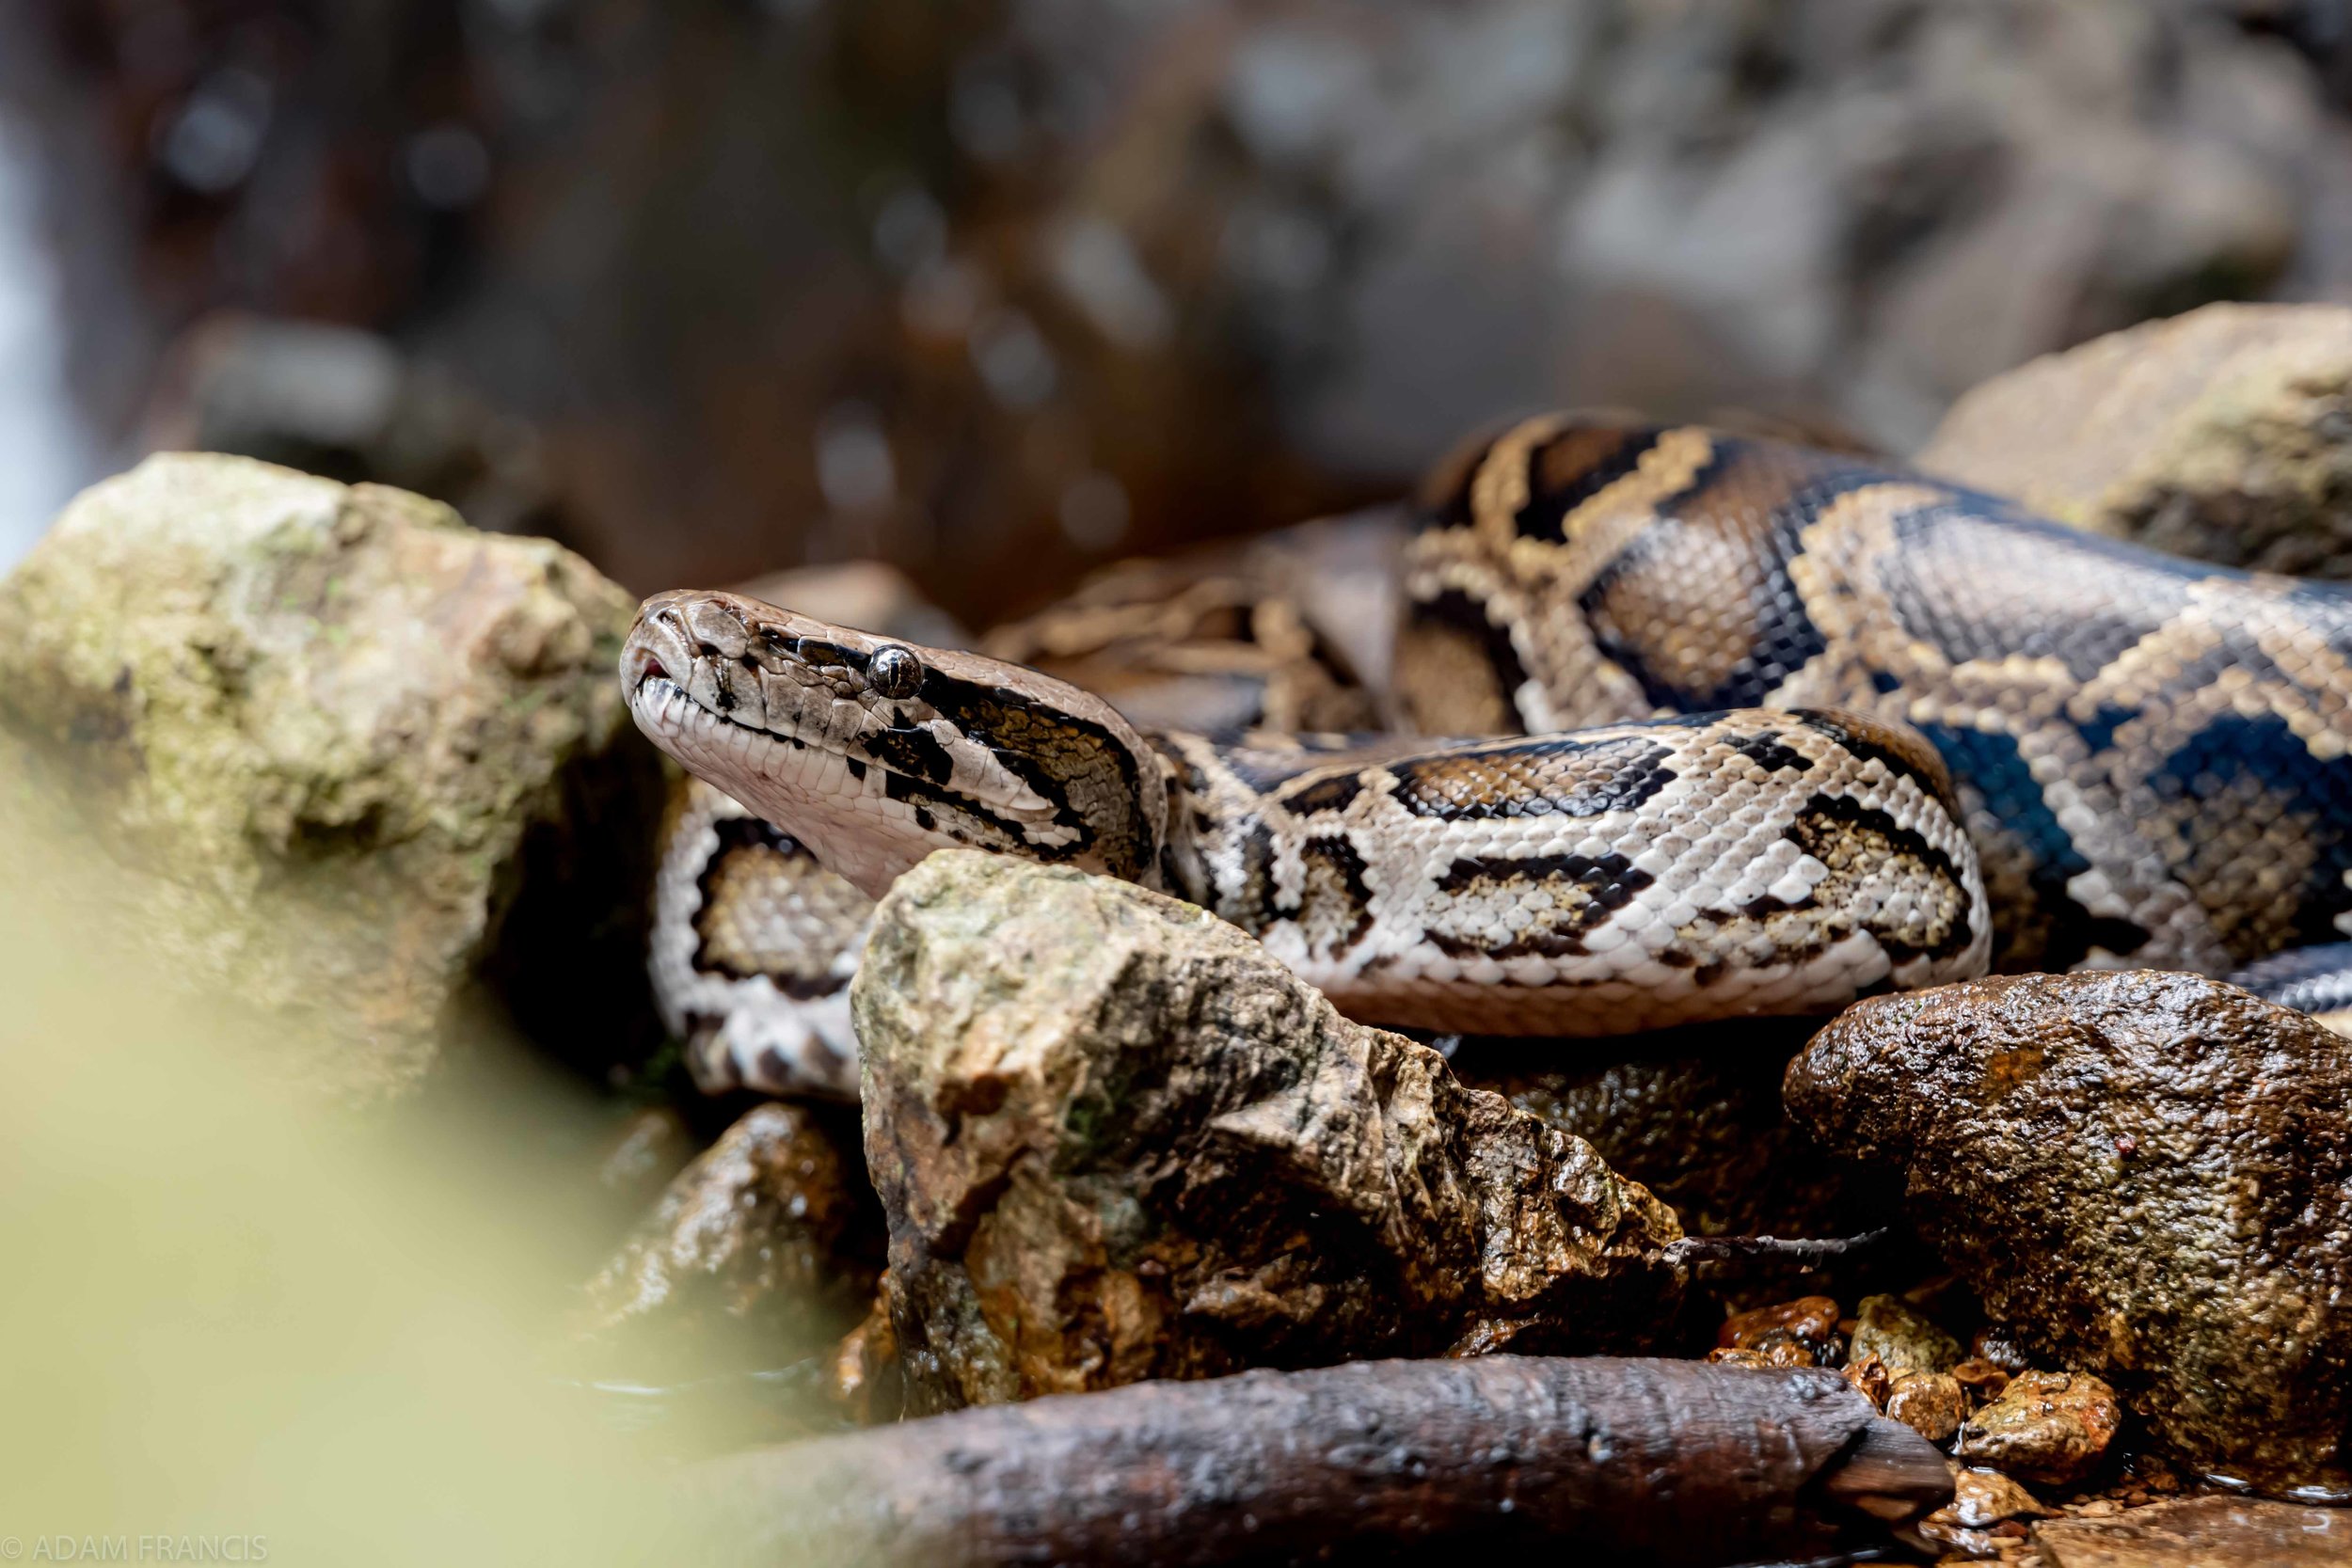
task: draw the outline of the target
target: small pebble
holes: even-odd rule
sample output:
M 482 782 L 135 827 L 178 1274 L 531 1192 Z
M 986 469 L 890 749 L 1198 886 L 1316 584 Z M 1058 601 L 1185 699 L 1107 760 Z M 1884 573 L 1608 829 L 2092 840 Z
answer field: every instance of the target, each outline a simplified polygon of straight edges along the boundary
M 1834 1364 L 1838 1360 L 1836 1334 L 1842 1311 L 1836 1302 L 1826 1296 L 1810 1296 L 1741 1312 L 1724 1321 L 1718 1332 L 1718 1347 L 1761 1350 L 1783 1358 L 1774 1360 L 1773 1365 Z M 1804 1359 L 1789 1359 L 1791 1346 L 1803 1350 Z
M 1850 1357 L 1842 1372 L 1847 1381 L 1871 1402 L 1874 1406 L 1883 1412 L 1894 1377 L 1884 1363 L 1873 1356 L 1857 1359 Z
M 1893 1375 L 1883 1408 L 1887 1416 L 1910 1427 L 1934 1444 L 1945 1445 L 1954 1436 L 1968 1413 L 1967 1400 L 1959 1383 L 1947 1373 L 1911 1370 Z
M 1950 1372 L 1975 1402 L 1983 1403 L 1998 1398 L 2010 1380 L 2010 1373 L 1992 1362 L 1973 1357 L 1951 1368 Z

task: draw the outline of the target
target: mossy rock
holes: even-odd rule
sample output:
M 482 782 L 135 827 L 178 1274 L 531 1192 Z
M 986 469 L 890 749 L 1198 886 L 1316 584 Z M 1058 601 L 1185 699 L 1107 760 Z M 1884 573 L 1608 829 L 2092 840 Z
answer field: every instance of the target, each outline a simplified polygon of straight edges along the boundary
M 134 911 L 163 978 L 223 985 L 303 1020 L 288 1037 L 316 1040 L 290 1067 L 339 1093 L 369 1097 L 413 1084 L 434 1059 L 485 971 L 499 975 L 524 1022 L 556 1029 L 598 1014 L 615 1031 L 633 1028 L 636 900 L 660 785 L 657 761 L 628 724 L 612 673 L 633 609 L 630 595 L 551 541 L 480 533 L 441 504 L 380 485 L 349 486 L 242 458 L 167 453 L 83 493 L 0 588 L 0 721 L 22 742 L 15 759 L 65 790 L 109 855 L 91 863 Z

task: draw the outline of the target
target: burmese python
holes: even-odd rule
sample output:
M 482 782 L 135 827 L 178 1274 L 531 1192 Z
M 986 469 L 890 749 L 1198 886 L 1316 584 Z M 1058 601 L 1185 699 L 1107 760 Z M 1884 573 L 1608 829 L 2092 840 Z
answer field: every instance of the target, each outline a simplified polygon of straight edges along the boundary
M 1141 733 L 1102 699 L 1004 661 L 874 638 L 720 594 L 668 594 L 646 601 L 621 668 L 639 726 L 687 767 L 764 814 L 672 840 L 656 974 L 705 1085 L 854 1092 L 846 1027 L 742 1005 L 745 992 L 837 998 L 853 960 L 837 939 L 815 965 L 773 961 L 798 882 L 758 877 L 732 889 L 715 845 L 800 866 L 803 841 L 870 895 L 932 846 L 971 842 L 1161 884 L 1254 931 L 1347 1010 L 1381 1022 L 1480 1032 L 1593 1035 L 1737 1013 L 1828 1009 L 1867 990 L 1934 983 L 1982 970 L 2132 965 L 2228 973 L 2278 951 L 2336 941 L 2352 926 L 2352 603 L 2342 589 L 2188 563 L 2035 519 L 1998 500 L 1847 455 L 1718 432 L 1549 416 L 1472 445 L 1431 482 L 1399 572 L 1406 606 L 1394 654 L 1395 722 L 1414 734 L 1538 736 L 1509 741 L 1213 739 L 1179 729 Z M 2336 957 L 2306 955 L 2269 972 L 2308 999 L 2325 990 Z

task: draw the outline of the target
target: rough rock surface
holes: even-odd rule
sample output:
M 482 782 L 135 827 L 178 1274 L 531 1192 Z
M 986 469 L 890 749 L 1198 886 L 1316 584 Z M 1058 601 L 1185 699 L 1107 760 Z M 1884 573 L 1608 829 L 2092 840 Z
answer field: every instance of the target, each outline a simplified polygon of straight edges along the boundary
M 552 542 L 476 533 L 443 506 L 379 486 L 350 487 L 244 459 L 166 454 L 83 494 L 0 588 L 0 719 L 71 791 L 138 891 L 163 973 L 211 980 L 314 1021 L 335 1048 L 290 1068 L 351 1095 L 400 1088 L 422 1073 L 476 971 L 511 969 L 526 948 L 562 959 L 545 994 L 513 996 L 526 1024 L 543 1035 L 577 1019 L 612 1032 L 645 1010 L 638 931 L 612 912 L 642 908 L 642 872 L 659 774 L 628 723 L 611 673 L 632 610 L 628 594 Z
M 2051 1568 L 2216 1568 L 2219 1565 L 2260 1565 L 2264 1568 L 2339 1568 L 2352 1560 L 2352 1510 L 2304 1507 L 2280 1502 L 2222 1496 L 2205 1496 L 2137 1508 L 2106 1517 L 2055 1519 L 2036 1526 L 2032 1540 Z
M 1790 1068 L 1785 1089 L 1791 1113 L 1839 1151 L 1905 1174 L 1907 1211 L 1923 1235 L 1977 1291 L 1989 1319 L 2042 1365 L 2098 1370 L 2186 1459 L 2269 1484 L 2321 1483 L 2340 1474 L 2352 1385 L 2352 1045 L 2306 1018 L 2221 983 L 2188 974 L 2128 972 L 1993 978 L 1861 1003 L 1829 1024 Z
M 2327 305 L 2217 306 L 2121 331 L 1992 378 L 1960 399 L 1916 460 L 1926 469 L 2018 499 L 2038 512 L 2079 527 L 2220 563 L 2297 574 L 2352 578 L 2352 309 Z
M 1906 1370 L 1892 1375 L 1883 1408 L 1885 1413 L 1938 1445 L 1947 1443 L 1961 1428 L 1967 1407 L 1965 1395 L 1958 1382 L 1947 1373 Z
M 1597 1061 L 1565 1061 L 1550 1042 L 1478 1039 L 1467 1040 L 1452 1059 L 1456 1075 L 1474 1087 L 1494 1089 L 1557 1130 L 1588 1140 L 1615 1169 L 1641 1181 L 1674 1209 L 1693 1234 L 1825 1235 L 1858 1227 L 1843 1211 L 1841 1172 L 1788 1121 L 1780 1103 L 1781 1070 L 1805 1042 L 1812 1026 L 1804 1020 L 1756 1019 L 1671 1031 L 1639 1053 L 1609 1052 Z
M 1914 1370 L 1936 1373 L 1947 1372 L 1963 1359 L 1962 1348 L 1955 1338 L 1897 1296 L 1882 1294 L 1863 1297 L 1859 1304 L 1848 1352 L 1849 1360 L 1857 1363 L 1874 1356 L 1894 1371 Z
M 822 1109 L 771 1102 L 749 1111 L 674 1180 L 645 1221 L 588 1287 L 587 1332 L 600 1337 L 626 1335 L 666 1358 L 723 1357 L 735 1343 L 756 1346 L 755 1366 L 768 1366 L 827 1350 L 856 1323 L 873 1295 L 877 1268 L 860 1246 L 876 1230 L 848 1130 L 829 1127 Z
M 1966 1462 L 1989 1465 L 2024 1480 L 2063 1488 L 2080 1481 L 2100 1463 L 2121 1424 L 2122 1413 L 2113 1389 L 2102 1380 L 2085 1373 L 2026 1371 L 2014 1377 L 1995 1399 L 1974 1413 L 1959 1430 L 1956 1454 Z
M 1248 937 L 1191 906 L 1123 883 L 968 851 L 941 851 L 898 882 L 882 902 L 852 996 L 862 1052 L 866 1158 L 891 1223 L 886 1294 L 916 1411 L 1164 1378 L 1459 1349 L 1591 1349 L 1634 1344 L 1663 1328 L 1682 1275 L 1660 1255 L 1681 1232 L 1670 1209 L 1610 1170 L 1590 1147 L 1455 1081 L 1435 1051 L 1347 1021 Z
M 1838 1304 L 1829 1297 L 1815 1295 L 1751 1309 L 1732 1316 L 1719 1327 L 1713 1358 L 1745 1360 L 1744 1353 L 1759 1355 L 1769 1364 L 1795 1366 L 1837 1365 L 1843 1357 L 1836 1331 L 1840 1317 Z

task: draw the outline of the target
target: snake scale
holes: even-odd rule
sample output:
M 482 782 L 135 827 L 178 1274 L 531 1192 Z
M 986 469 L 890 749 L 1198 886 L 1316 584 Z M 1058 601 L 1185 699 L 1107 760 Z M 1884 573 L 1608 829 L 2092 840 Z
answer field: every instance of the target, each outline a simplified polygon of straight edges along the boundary
M 867 897 L 935 847 L 959 843 L 1073 864 L 1166 888 L 1247 928 L 1355 1017 L 1439 1031 L 1591 1037 L 1744 1014 L 1829 1011 L 1860 994 L 2001 971 L 2132 966 L 2247 974 L 2292 1005 L 2328 1010 L 2347 998 L 2334 944 L 2352 928 L 2352 598 L 2341 588 L 2191 563 L 2036 519 L 1999 499 L 1845 454 L 1709 430 L 1558 414 L 1469 444 L 1423 489 L 1396 574 L 1402 600 L 1383 736 L 1223 732 L 1148 724 L 1151 685 L 1120 705 L 1016 662 L 861 633 L 723 593 L 667 594 L 645 601 L 620 667 L 637 724 L 698 780 L 668 838 L 653 963 L 658 989 L 704 1087 L 855 1094 L 844 995 Z M 1282 594 L 1218 595 L 1197 579 L 1071 607 L 993 646 L 1096 667 L 1133 617 L 1192 606 L 1144 641 L 1168 673 L 1230 672 L 1253 646 L 1332 677 L 1258 685 L 1218 719 L 1305 727 L 1361 698 L 1344 660 L 1281 613 Z

